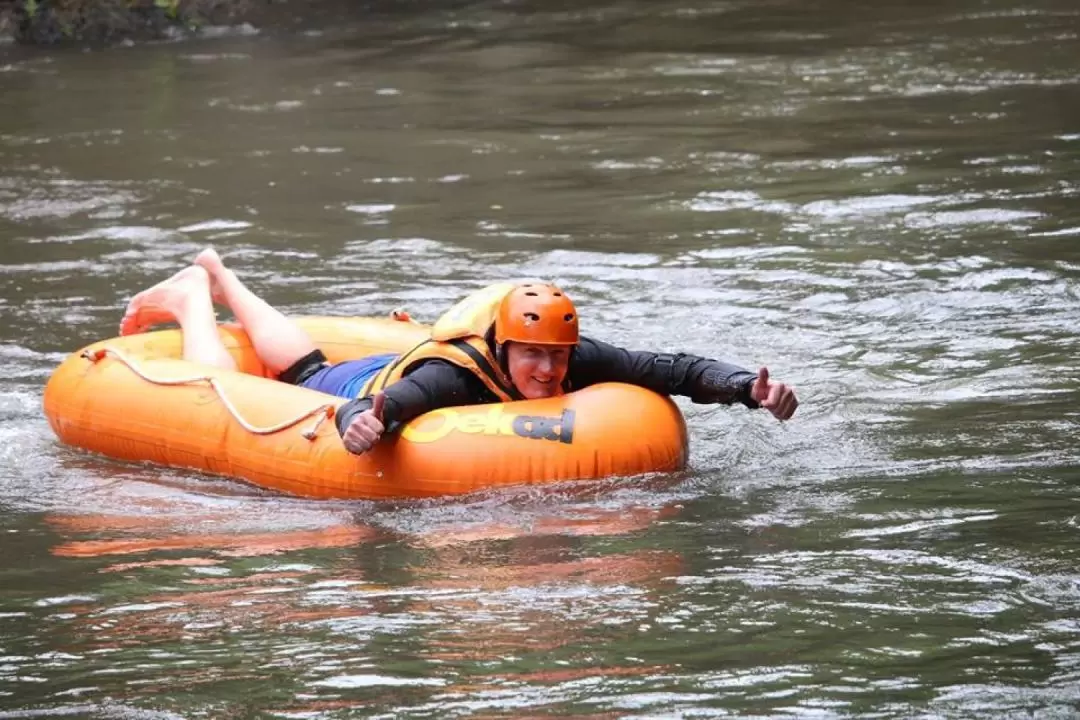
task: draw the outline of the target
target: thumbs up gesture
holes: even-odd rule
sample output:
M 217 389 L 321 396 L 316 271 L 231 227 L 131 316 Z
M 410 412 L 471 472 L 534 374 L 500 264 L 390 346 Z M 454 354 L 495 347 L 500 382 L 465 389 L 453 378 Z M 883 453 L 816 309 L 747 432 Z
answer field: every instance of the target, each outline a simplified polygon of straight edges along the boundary
M 751 389 L 750 395 L 761 407 L 766 409 L 775 417 L 780 420 L 786 420 L 792 417 L 798 405 L 798 401 L 792 388 L 782 383 L 770 381 L 769 372 L 766 367 L 762 367 Z
M 350 423 L 342 437 L 346 449 L 350 452 L 358 455 L 367 452 L 381 437 L 385 429 L 382 421 L 385 404 L 385 394 L 381 392 L 375 395 L 373 399 L 373 407 L 357 415 Z

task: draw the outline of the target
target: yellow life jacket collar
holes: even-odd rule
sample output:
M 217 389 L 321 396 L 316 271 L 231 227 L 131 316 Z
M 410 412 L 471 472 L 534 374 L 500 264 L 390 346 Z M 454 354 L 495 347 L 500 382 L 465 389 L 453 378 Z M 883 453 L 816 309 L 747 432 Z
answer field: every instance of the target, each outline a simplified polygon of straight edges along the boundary
M 498 283 L 483 288 L 467 296 L 455 304 L 440 317 L 431 328 L 431 339 L 438 341 L 447 341 L 460 338 L 473 337 L 484 338 L 494 322 L 498 307 L 507 294 L 517 286 L 513 283 Z
M 398 358 L 369 381 L 361 391 L 360 398 L 382 390 L 399 380 L 420 362 L 430 359 L 442 359 L 469 371 L 503 402 L 524 399 L 493 355 L 486 338 L 502 300 L 516 285 L 512 283 L 500 283 L 485 287 L 466 297 L 450 308 L 433 326 L 430 340 L 425 340 Z

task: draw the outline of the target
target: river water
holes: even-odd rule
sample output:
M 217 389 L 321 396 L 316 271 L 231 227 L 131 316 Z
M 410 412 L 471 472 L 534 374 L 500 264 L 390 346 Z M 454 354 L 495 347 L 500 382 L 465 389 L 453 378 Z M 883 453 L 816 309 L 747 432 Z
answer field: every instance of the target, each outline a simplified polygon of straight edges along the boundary
M 560 717 L 1066 718 L 1080 713 L 1080 497 L 1077 432 L 1080 271 L 1080 12 L 1073 0 L 944 0 L 938 3 L 852 3 L 836 0 L 531 2 L 360 8 L 289 29 L 100 50 L 6 50 L 0 75 L 0 718 L 459 718 Z M 42 386 L 65 354 L 114 332 L 126 300 L 181 266 L 210 244 L 262 295 L 293 314 L 382 314 L 401 305 L 426 321 L 480 282 L 527 276 L 556 280 L 578 301 L 585 333 L 634 348 L 694 352 L 760 368 L 797 387 L 803 406 L 783 425 L 762 412 L 682 403 L 691 431 L 691 469 L 673 478 L 639 478 L 421 502 L 329 503 L 274 497 L 222 479 L 101 459 L 57 444 L 41 412 Z

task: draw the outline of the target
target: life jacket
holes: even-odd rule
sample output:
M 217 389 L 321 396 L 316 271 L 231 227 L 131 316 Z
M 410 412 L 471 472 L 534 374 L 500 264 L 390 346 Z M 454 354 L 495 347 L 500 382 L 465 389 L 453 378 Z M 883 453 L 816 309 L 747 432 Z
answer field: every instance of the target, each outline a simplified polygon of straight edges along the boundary
M 444 360 L 469 371 L 483 382 L 485 386 L 503 402 L 524 399 L 500 367 L 485 338 L 495 320 L 497 310 L 503 298 L 516 286 L 511 283 L 499 283 L 484 288 L 465 297 L 443 314 L 432 327 L 431 336 L 401 355 L 373 377 L 362 387 L 359 397 L 363 398 L 381 391 L 402 378 L 420 362 L 432 359 Z

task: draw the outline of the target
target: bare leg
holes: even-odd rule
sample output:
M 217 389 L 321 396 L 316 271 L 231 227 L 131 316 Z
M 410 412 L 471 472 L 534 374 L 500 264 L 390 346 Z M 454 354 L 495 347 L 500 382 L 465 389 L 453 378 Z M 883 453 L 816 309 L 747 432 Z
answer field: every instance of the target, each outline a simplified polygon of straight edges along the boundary
M 306 332 L 290 319 L 257 296 L 243 284 L 233 271 L 226 268 L 215 250 L 208 248 L 200 253 L 194 260 L 196 266 L 204 269 L 210 276 L 214 296 L 230 308 L 252 341 L 256 354 L 272 373 L 279 374 L 317 348 Z
M 230 370 L 236 370 L 235 362 L 224 346 L 218 333 L 217 324 L 210 293 L 210 278 L 202 267 L 190 266 L 170 278 L 135 296 L 129 304 L 121 324 L 120 334 L 128 335 L 144 331 L 153 325 L 176 320 L 182 329 L 183 359 Z

